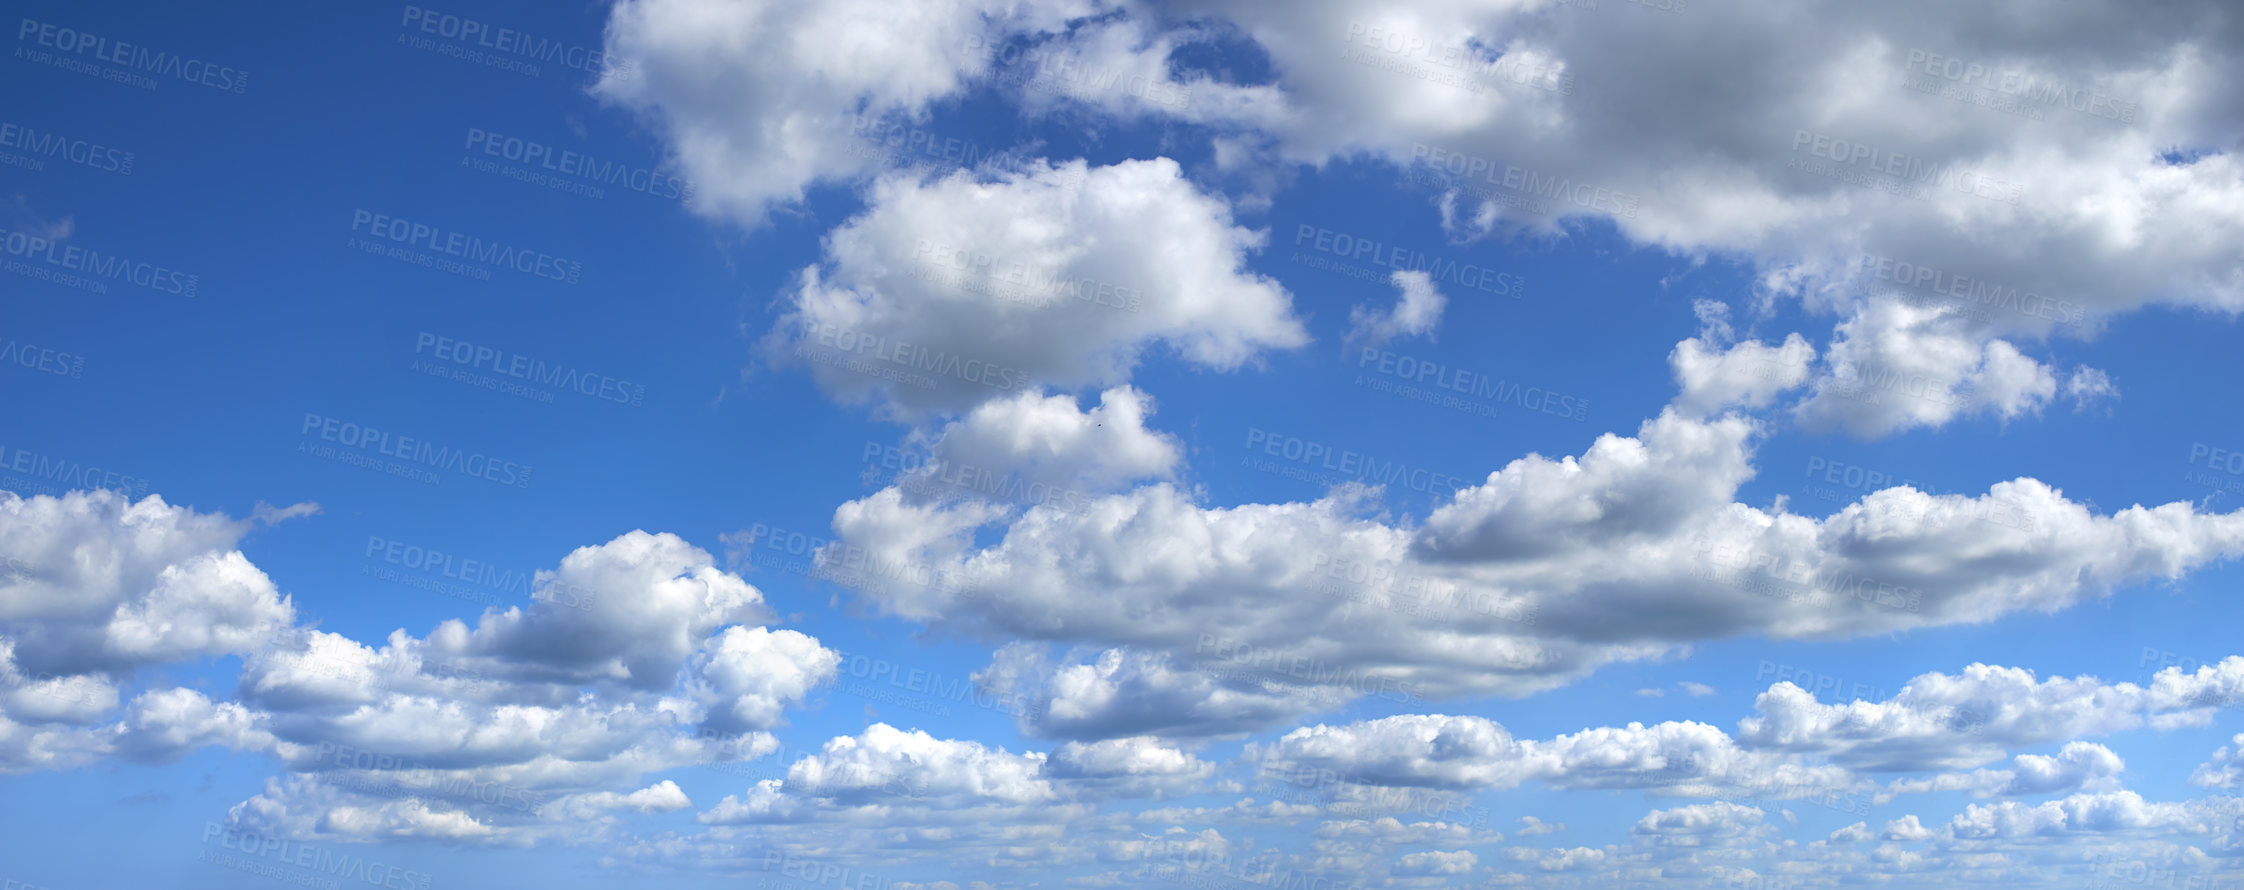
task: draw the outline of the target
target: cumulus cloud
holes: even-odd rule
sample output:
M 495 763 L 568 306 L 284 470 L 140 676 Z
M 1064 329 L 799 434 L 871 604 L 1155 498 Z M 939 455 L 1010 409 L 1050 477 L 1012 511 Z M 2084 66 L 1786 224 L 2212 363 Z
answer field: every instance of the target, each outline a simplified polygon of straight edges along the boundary
M 1512 788 L 1530 780 L 1570 789 L 1637 789 L 1672 795 L 1709 796 L 1740 793 L 1788 798 L 1846 789 L 1857 781 L 1846 769 L 1806 762 L 1788 753 L 1747 751 L 1716 727 L 1688 722 L 1596 728 L 1543 740 L 1517 740 L 1501 725 L 1477 716 L 1404 715 L 1342 726 L 1317 725 L 1294 730 L 1270 745 L 1251 748 L 1249 756 L 1262 762 L 1265 772 L 1281 774 L 1309 769 L 1353 783 L 1445 789 Z
M 0 494 L 0 553 L 13 569 L 0 578 L 0 634 L 12 642 L 15 663 L 33 674 L 80 674 L 129 671 L 147 665 L 250 651 L 295 621 L 293 602 L 235 548 L 252 524 L 171 505 L 155 494 L 136 502 L 112 491 L 73 491 L 61 497 Z
M 1279 122 L 1242 114 L 1239 127 L 1267 133 L 1277 158 L 1313 164 L 1364 156 L 1426 171 L 1433 191 L 1508 225 L 1551 229 L 1560 217 L 1608 222 L 1630 240 L 1686 253 L 1742 252 L 1776 288 L 1827 305 L 1893 276 L 1893 257 L 1939 274 L 1899 278 L 1928 297 L 1976 307 L 1980 331 L 2042 333 L 2085 317 L 2163 301 L 2233 310 L 2244 302 L 2233 245 L 2244 231 L 2238 158 L 2224 151 L 2240 109 L 2217 85 L 2233 81 L 2235 19 L 2216 3 L 2179 4 L 2147 18 L 2123 2 L 2076 3 L 2027 33 L 2013 27 L 2026 7 L 2011 3 L 1972 8 L 1848 5 L 1692 7 L 1687 14 L 1626 22 L 1550 5 L 1377 4 L 1347 0 L 1302 8 L 1239 2 L 1193 5 L 1232 22 L 1267 54 L 1286 109 Z M 1907 87 L 1914 80 L 2021 102 L 2020 115 Z M 1957 84 L 1933 69 L 1936 57 L 1986 73 L 1978 81 Z M 2216 148 L 2178 164 L 2162 156 L 2171 146 Z M 1442 67 L 1455 77 L 1410 77 L 1412 67 Z M 1659 133 L 1660 150 L 1643 151 L 1640 134 Z
M 993 637 L 1106 651 L 1096 664 L 1040 661 L 1042 674 L 1072 677 L 1065 686 L 1036 681 L 1020 689 L 1054 704 L 1038 731 L 1063 735 L 1231 732 L 1340 699 L 1373 696 L 1394 700 L 1546 690 L 1612 661 L 1645 658 L 1690 642 L 1752 632 L 1787 638 L 1824 638 L 1987 620 L 2020 610 L 2055 610 L 2138 581 L 2171 577 L 2244 551 L 2244 514 L 2206 514 L 2183 502 L 2098 515 L 2035 479 L 1996 483 L 1980 496 L 1930 495 L 1905 486 L 1880 490 L 1822 519 L 1736 503 L 1737 488 L 1751 476 L 1755 424 L 1733 416 L 1697 420 L 1671 411 L 1644 423 L 1636 436 L 1603 435 L 1580 456 L 1519 458 L 1440 507 L 1414 528 L 1369 516 L 1363 491 L 1343 488 L 1316 502 L 1207 507 L 1169 483 L 1149 484 L 1065 511 L 1039 506 L 1017 512 L 978 503 L 909 506 L 892 489 L 837 509 L 835 528 L 842 544 L 949 580 L 945 585 L 888 585 L 862 592 L 885 610 L 916 620 Z M 1024 662 L 999 672 L 1017 680 L 1035 675 Z M 1008 520 L 992 544 L 978 528 Z M 1135 718 L 1114 710 L 1160 701 Z
M 1995 770 L 1978 770 L 1968 773 L 1948 773 L 1921 779 L 1898 779 L 1877 797 L 1880 803 L 1897 794 L 1962 790 L 1978 798 L 2019 796 L 2085 790 L 2094 791 L 2117 790 L 2124 762 L 2108 748 L 2095 743 L 2075 741 L 2066 743 L 2057 755 L 2018 755 L 2013 769 Z
M 737 576 L 716 567 L 709 554 L 673 535 L 633 531 L 603 545 L 582 547 L 565 557 L 556 571 L 538 574 L 538 590 L 561 589 L 584 592 L 579 606 L 541 599 L 530 607 L 487 611 L 472 628 L 456 618 L 440 624 L 427 638 L 430 651 L 515 677 L 617 682 L 640 689 L 664 688 L 675 681 L 677 666 L 720 626 L 760 620 L 768 615 L 760 592 Z
M 2107 683 L 2092 676 L 2037 678 L 2031 670 L 1974 663 L 1958 674 L 1929 673 L 1915 677 L 1891 700 L 1823 704 L 1791 682 L 1776 683 L 1755 700 L 1757 715 L 1739 721 L 1739 740 L 1756 746 L 1824 755 L 1862 769 L 1908 771 L 1972 766 L 1998 758 L 2005 748 L 2059 742 L 2145 726 L 2170 727 L 2202 722 L 2213 707 L 2244 701 L 2244 657 L 2233 656 L 2188 674 L 2175 667 L 2160 671 L 2148 687 L 2126 682 Z M 2101 746 L 2075 742 L 2055 756 L 2021 755 L 2015 769 L 1925 781 L 1927 786 L 1897 785 L 1896 790 L 1988 789 L 1990 794 L 2049 792 L 2108 779 L 2123 767 L 2116 756 Z
M 1428 272 L 1420 270 L 1397 270 L 1389 278 L 1399 292 L 1397 302 L 1391 309 L 1381 310 L 1362 305 L 1352 308 L 1350 314 L 1350 330 L 1346 339 L 1350 345 L 1381 346 L 1398 336 L 1430 336 L 1438 325 L 1448 300 L 1434 286 Z
M 1816 351 L 1800 334 L 1789 334 L 1780 346 L 1771 346 L 1754 339 L 1721 348 L 1696 337 L 1681 341 L 1669 356 L 1669 363 L 1679 389 L 1675 405 L 1699 416 L 1734 407 L 1760 408 L 1770 405 L 1779 394 L 1806 384 Z
M 1897 301 L 1881 300 L 1865 304 L 1852 318 L 1840 324 L 1825 357 L 1828 371 L 1815 379 L 1811 394 L 1793 410 L 1801 423 L 1811 430 L 1838 429 L 1863 438 L 1877 437 L 1917 427 L 1939 426 L 1960 415 L 1985 414 L 2005 420 L 2036 412 L 2058 393 L 2054 369 L 2025 356 L 2009 341 L 1972 336 L 1958 312 L 1945 308 L 1918 308 Z
M 693 671 L 714 708 L 707 725 L 723 731 L 764 730 L 777 725 L 784 706 L 801 701 L 813 687 L 834 677 L 840 657 L 837 652 L 820 646 L 817 640 L 794 630 L 773 631 L 764 627 L 747 628 L 735 625 L 722 630 L 693 656 Z
M 779 207 L 799 201 L 813 183 L 850 179 L 887 166 L 889 133 L 927 120 L 929 105 L 959 94 L 992 69 L 991 49 L 1012 36 L 1052 31 L 1098 7 L 1090 3 L 970 2 L 899 11 L 873 3 L 806 6 L 781 2 L 724 3 L 701 0 L 630 0 L 614 5 L 606 31 L 606 52 L 613 58 L 593 90 L 601 99 L 640 114 L 664 137 L 673 164 L 692 185 L 695 209 L 754 226 Z
M 787 310 L 766 342 L 778 362 L 802 361 L 824 389 L 845 401 L 875 400 L 907 420 L 942 411 L 956 412 L 1039 385 L 1065 390 L 1124 383 L 1149 348 L 1159 345 L 1198 367 L 1237 370 L 1267 350 L 1300 347 L 1308 340 L 1282 285 L 1243 268 L 1247 254 L 1262 247 L 1267 234 L 1235 226 L 1226 201 L 1187 182 L 1176 162 L 1164 158 L 1088 168 L 1080 161 L 978 178 L 965 172 L 928 180 L 888 175 L 871 185 L 868 208 L 827 235 L 824 263 L 803 270 L 787 296 Z
M 1026 504 L 1052 503 L 1071 510 L 1092 493 L 1102 493 L 1130 482 L 1170 476 L 1182 460 L 1182 445 L 1173 437 L 1145 426 L 1156 406 L 1150 396 L 1131 386 L 1116 386 L 1100 394 L 1098 406 L 1083 411 L 1073 397 L 1027 391 L 986 402 L 932 434 L 915 434 L 906 468 L 895 485 L 917 500 L 955 500 L 990 494 L 1013 494 L 1011 500 Z
M 979 806 L 1016 807 L 1056 802 L 1061 795 L 1045 772 L 1047 755 L 1034 752 L 1015 754 L 970 741 L 936 738 L 921 730 L 901 730 L 878 722 L 857 735 L 834 737 L 819 751 L 790 764 L 783 779 L 763 780 L 745 794 L 728 796 L 699 817 L 702 822 L 717 825 L 799 821 L 836 817 L 855 807 L 919 807 L 923 813 L 938 805 L 941 812 Z
M 2218 788 L 2234 788 L 2244 784 L 2244 733 L 2239 733 L 2231 742 L 2215 751 L 2208 761 L 2198 766 L 2191 774 L 2190 781 L 2200 786 Z

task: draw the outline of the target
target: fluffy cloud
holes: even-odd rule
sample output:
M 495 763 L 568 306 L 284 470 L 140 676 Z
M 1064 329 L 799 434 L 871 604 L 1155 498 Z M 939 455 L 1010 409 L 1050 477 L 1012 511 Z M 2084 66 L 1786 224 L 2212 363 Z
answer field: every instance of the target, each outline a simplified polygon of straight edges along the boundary
M 1881 802 L 1896 794 L 1963 790 L 1975 797 L 2017 796 L 2086 790 L 2095 791 L 2117 790 L 2124 763 L 2116 754 L 2100 744 L 2075 741 L 2066 743 L 2057 755 L 2018 755 L 2013 770 L 1977 770 L 1970 773 L 1949 773 L 1922 779 L 1895 780 L 1877 799 Z
M 2159 672 L 2148 687 L 2126 682 L 2108 683 L 2091 676 L 2038 678 L 2028 669 L 1972 664 L 1956 675 L 1930 673 L 1915 677 L 1889 701 L 1823 704 L 1789 681 L 1775 685 L 1755 699 L 1758 715 L 1740 721 L 1739 739 L 1754 746 L 1831 756 L 1836 761 L 1871 770 L 1924 770 L 1970 766 L 1993 760 L 2009 747 L 2060 742 L 2144 726 L 2168 727 L 2204 721 L 2210 708 L 2243 701 L 2244 657 L 2233 656 L 2188 674 L 2172 667 Z M 2116 775 L 2122 764 L 2101 746 L 2075 742 L 2054 758 L 2021 755 L 2015 769 L 1967 777 L 1926 779 L 1926 787 L 1896 785 L 1897 791 L 1985 788 L 2000 794 L 2063 790 L 2072 782 L 2086 783 Z
M 1814 380 L 1812 393 L 1793 410 L 1809 430 L 1839 429 L 1861 437 L 1880 436 L 1920 426 L 1939 426 L 1960 415 L 1987 414 L 2006 420 L 2037 411 L 2058 393 L 2055 371 L 2025 356 L 2009 341 L 1973 336 L 1959 311 L 1947 307 L 1921 308 L 1888 299 L 1864 304 L 1852 318 L 1840 324 L 1825 357 L 1828 369 Z
M 1780 346 L 1771 346 L 1754 339 L 1722 347 L 1696 337 L 1682 341 L 1669 356 L 1670 366 L 1680 391 L 1675 401 L 1677 407 L 1700 416 L 1732 407 L 1760 408 L 1769 405 L 1779 394 L 1806 384 L 1815 355 L 1815 348 L 1797 333 L 1788 335 Z
M 497 673 L 529 679 L 616 682 L 642 690 L 666 687 L 676 679 L 677 666 L 720 626 L 760 620 L 767 614 L 760 592 L 739 578 L 716 567 L 709 554 L 673 535 L 632 531 L 604 545 L 581 547 L 563 559 L 557 571 L 537 577 L 539 592 L 558 588 L 582 593 L 576 606 L 542 599 L 528 609 L 488 610 L 473 628 L 457 619 L 444 622 L 429 635 L 427 645 L 432 654 L 454 658 Z
M 2234 788 L 2244 784 L 2244 732 L 2231 739 L 2231 744 L 2218 749 L 2207 762 L 2198 766 L 2191 774 L 2190 781 L 2201 786 L 2219 788 Z
M 2244 302 L 2233 245 L 2244 231 L 2238 158 L 2223 151 L 2241 111 L 2219 85 L 2235 80 L 2237 60 L 2218 49 L 2234 36 L 2235 19 L 2216 3 L 2178 4 L 2150 16 L 2119 2 L 2072 4 L 2056 15 L 2016 2 L 1964 9 L 1926 4 L 1690 7 L 1688 14 L 1627 19 L 1549 4 L 1380 4 L 1340 0 L 1282 8 L 1242 2 L 1176 4 L 1231 20 L 1268 56 L 1286 109 L 1275 127 L 1262 115 L 1241 117 L 1240 127 L 1268 132 L 1277 157 L 1309 163 L 1366 156 L 1447 173 L 1453 199 L 1487 201 L 1481 212 L 1499 225 L 1549 226 L 1560 215 L 1608 221 L 1633 240 L 1682 252 L 1748 252 L 1780 288 L 1826 301 L 1849 292 L 1829 280 L 1878 281 L 1864 253 L 1942 272 L 1939 282 L 1905 279 L 1932 294 L 1964 293 L 1969 304 L 1990 284 L 2009 292 L 1978 326 L 2040 333 L 2081 316 L 2160 300 L 2233 309 Z M 2019 102 L 2035 119 L 1908 88 L 1908 80 Z M 1933 71 L 1935 59 L 1973 66 L 1985 76 L 1958 84 Z M 2174 146 L 2217 149 L 2179 164 L 2161 155 Z M 1659 150 L 1644 150 L 1645 132 L 1659 134 Z M 2014 27 L 2031 10 L 2043 27 Z
M 0 576 L 0 635 L 13 643 L 13 661 L 34 675 L 70 675 L 127 671 L 150 664 L 248 652 L 294 622 L 293 603 L 235 548 L 251 524 L 171 505 L 153 494 L 137 502 L 111 491 L 75 491 L 58 498 L 42 495 L 27 499 L 0 491 L 0 554 L 11 570 Z
M 1308 340 L 1281 285 L 1243 268 L 1246 254 L 1263 246 L 1265 234 L 1234 226 L 1228 204 L 1185 181 L 1176 162 L 1158 159 L 1087 168 L 1081 161 L 1000 174 L 985 181 L 964 173 L 928 180 L 888 175 L 872 185 L 867 209 L 826 236 L 826 263 L 803 270 L 768 345 L 781 361 L 801 358 L 824 389 L 848 401 L 879 399 L 902 417 L 963 409 L 1038 385 L 1067 389 L 1124 383 L 1146 349 L 1159 343 L 1199 367 L 1234 370 L 1267 350 L 1301 346 Z
M 1448 299 L 1434 287 L 1430 276 L 1426 271 L 1396 270 L 1389 279 L 1400 292 L 1394 308 L 1380 311 L 1360 304 L 1350 310 L 1350 332 L 1346 339 L 1351 345 L 1379 346 L 1398 336 L 1430 336 L 1439 323 Z
M 2181 503 L 2098 515 L 2031 478 L 1999 483 L 1977 497 L 1885 488 L 1822 519 L 1736 503 L 1737 487 L 1750 477 L 1754 424 L 1734 417 L 1694 419 L 1672 412 L 1646 422 L 1634 437 L 1603 435 L 1580 457 L 1517 459 L 1410 528 L 1369 517 L 1362 491 L 1341 488 L 1318 502 L 1205 507 L 1172 485 L 1157 482 L 1064 511 L 1041 506 L 1018 513 L 994 544 L 975 546 L 969 533 L 1014 512 L 980 505 L 908 506 L 891 490 L 837 509 L 835 528 L 843 544 L 956 583 L 866 590 L 868 598 L 900 616 L 995 637 L 1098 648 L 1096 663 L 1016 658 L 991 673 L 1054 705 L 1035 730 L 1065 736 L 1232 732 L 1287 712 L 1310 713 L 1335 695 L 1396 700 L 1545 690 L 1611 661 L 1648 657 L 1690 642 L 1752 632 L 1791 638 L 1825 638 L 1992 619 L 2021 609 L 2054 610 L 2133 582 L 2168 577 L 2244 551 L 2244 514 L 2205 514 Z
M 1126 483 L 1171 475 L 1182 459 L 1182 445 L 1173 437 L 1148 428 L 1145 423 L 1154 410 L 1153 399 L 1131 386 L 1118 386 L 1101 393 L 1099 405 L 1085 412 L 1072 397 L 1027 391 L 986 402 L 932 434 L 915 434 L 906 471 L 895 481 L 899 488 L 924 500 L 953 500 L 993 493 L 1015 492 L 1020 503 L 1053 503 L 1070 510 L 1092 492 L 1104 492 Z
M 1064 780 L 1079 788 L 1092 788 L 1114 796 L 1178 796 L 1200 792 L 1214 773 L 1215 765 L 1201 761 L 1191 753 L 1164 744 L 1158 739 L 1147 735 L 1088 742 L 1068 742 L 1053 750 L 1045 773 L 1056 780 Z
M 604 100 L 642 114 L 664 137 L 674 164 L 694 186 L 695 208 L 755 226 L 778 206 L 799 201 L 812 183 L 853 178 L 886 165 L 890 133 L 926 119 L 928 105 L 958 94 L 992 69 L 992 49 L 1013 35 L 1045 32 L 1097 9 L 1090 3 L 965 2 L 899 11 L 873 3 L 803 5 L 779 2 L 726 3 L 701 0 L 629 0 L 615 4 L 606 31 L 606 51 L 614 59 L 593 91 Z
M 699 817 L 702 822 L 715 825 L 793 822 L 844 817 L 857 807 L 874 807 L 886 812 L 909 806 L 927 815 L 971 807 L 1015 808 L 1056 802 L 1061 794 L 1045 773 L 1047 755 L 1037 753 L 1014 754 L 970 741 L 939 739 L 919 730 L 905 731 L 878 722 L 855 736 L 839 736 L 827 742 L 819 753 L 806 756 L 789 766 L 784 779 L 763 780 L 743 795 L 728 796 Z
M 693 657 L 693 670 L 714 705 L 708 725 L 727 732 L 770 729 L 778 723 L 785 705 L 802 700 L 816 685 L 833 678 L 841 656 L 832 650 L 821 647 L 816 639 L 792 630 L 773 631 L 763 627 L 748 628 L 735 625 L 724 629 Z
M 1446 789 L 1511 788 L 1533 779 L 1569 789 L 1635 789 L 1675 795 L 1749 794 L 1788 798 L 1849 788 L 1857 781 L 1844 769 L 1807 763 L 1787 753 L 1747 751 L 1717 728 L 1699 723 L 1630 724 L 1621 728 L 1597 728 L 1544 740 L 1516 740 L 1500 725 L 1476 716 L 1406 715 L 1335 727 L 1321 724 L 1294 730 L 1270 745 L 1250 748 L 1250 757 L 1260 760 L 1266 773 L 1330 775 L 1349 783 Z

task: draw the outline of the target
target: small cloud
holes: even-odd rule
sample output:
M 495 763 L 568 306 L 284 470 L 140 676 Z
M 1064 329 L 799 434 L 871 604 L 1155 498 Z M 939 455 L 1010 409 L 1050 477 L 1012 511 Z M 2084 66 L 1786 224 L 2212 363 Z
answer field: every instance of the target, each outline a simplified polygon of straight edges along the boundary
M 308 501 L 299 503 L 283 508 L 277 508 L 267 502 L 258 501 L 253 509 L 253 518 L 262 525 L 271 525 L 297 518 L 314 515 L 322 512 L 319 503 Z

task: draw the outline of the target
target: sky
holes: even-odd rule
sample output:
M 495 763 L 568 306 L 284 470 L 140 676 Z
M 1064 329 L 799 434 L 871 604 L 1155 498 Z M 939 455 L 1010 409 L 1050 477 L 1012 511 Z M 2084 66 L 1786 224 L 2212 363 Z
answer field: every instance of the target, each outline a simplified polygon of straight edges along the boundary
M 2244 571 L 2244 340 L 2244 11 L 2226 3 L 1645 0 L 930 0 L 178 4 L 9 2 L 0 146 L 0 881 L 6 888 L 488 886 L 951 890 L 991 888 L 2244 887 Z

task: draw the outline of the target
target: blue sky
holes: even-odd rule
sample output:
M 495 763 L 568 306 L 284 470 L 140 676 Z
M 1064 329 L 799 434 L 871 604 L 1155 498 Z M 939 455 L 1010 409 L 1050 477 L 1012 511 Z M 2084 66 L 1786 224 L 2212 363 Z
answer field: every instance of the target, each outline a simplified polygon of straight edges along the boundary
M 2244 551 L 2244 407 L 2229 397 L 2244 277 L 2235 12 L 2208 2 L 2169 9 L 1620 3 L 780 3 L 631 2 L 246 7 L 15 2 L 0 139 L 0 496 L 0 783 L 8 886 L 478 885 L 916 887 L 1303 886 L 2223 886 L 2244 881 L 2244 670 L 2231 559 Z

